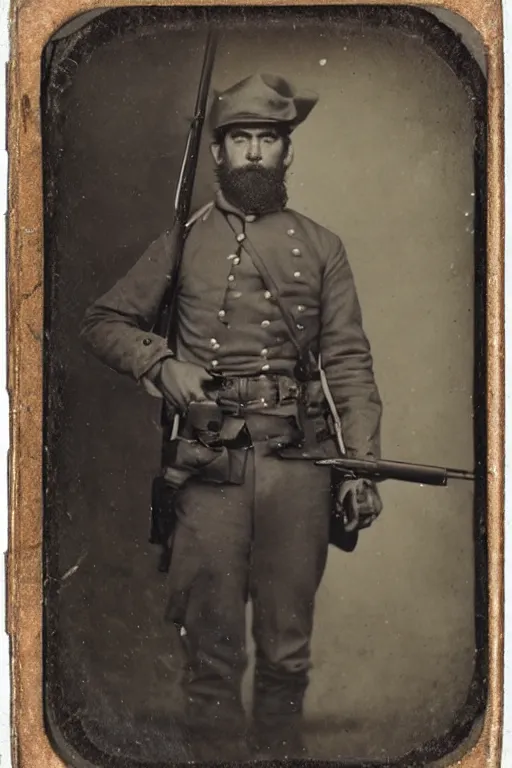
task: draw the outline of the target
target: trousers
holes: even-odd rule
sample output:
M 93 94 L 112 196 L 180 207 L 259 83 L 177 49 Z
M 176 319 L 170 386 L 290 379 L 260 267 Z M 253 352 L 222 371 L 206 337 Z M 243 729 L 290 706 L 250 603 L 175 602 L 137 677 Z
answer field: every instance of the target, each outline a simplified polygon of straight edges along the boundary
M 252 717 L 260 727 L 286 726 L 301 717 L 311 666 L 310 655 L 315 599 L 325 568 L 328 548 L 330 507 L 330 475 L 327 469 L 306 461 L 281 459 L 269 452 L 268 439 L 283 433 L 282 418 L 254 414 L 246 419 L 251 438 L 245 480 L 242 485 L 212 485 L 193 478 L 180 490 L 177 500 L 177 522 L 171 547 L 172 553 L 168 576 L 169 594 L 166 616 L 183 634 L 187 658 L 182 681 L 188 716 L 193 723 L 222 731 L 244 728 L 245 718 L 241 695 L 241 683 L 249 661 L 246 648 L 246 605 L 251 600 L 255 654 Z

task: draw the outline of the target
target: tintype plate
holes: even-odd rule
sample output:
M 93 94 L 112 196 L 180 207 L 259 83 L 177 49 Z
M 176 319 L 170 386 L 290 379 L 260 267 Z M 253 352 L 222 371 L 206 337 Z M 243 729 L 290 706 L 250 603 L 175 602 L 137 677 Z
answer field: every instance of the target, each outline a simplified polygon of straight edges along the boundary
M 501 744 L 503 580 L 503 282 L 502 31 L 500 3 L 456 0 L 426 7 L 418 3 L 202 5 L 27 0 L 13 3 L 9 69 L 9 387 L 12 405 L 8 626 L 12 647 L 13 755 L 18 768 L 64 765 L 155 768 L 189 762 L 317 761 L 344 766 L 499 766 Z M 342 541 L 326 529 L 337 499 L 344 512 L 370 524 Z M 342 449 L 360 465 L 319 466 L 321 457 L 340 458 Z M 165 308 L 179 259 L 177 305 Z M 170 518 L 169 549 L 162 548 L 162 523 Z M 206 386 L 208 407 L 189 405 Z M 171 518 L 154 515 L 172 500 Z M 320 409 L 307 397 L 321 392 Z M 325 377 L 311 374 L 320 360 Z

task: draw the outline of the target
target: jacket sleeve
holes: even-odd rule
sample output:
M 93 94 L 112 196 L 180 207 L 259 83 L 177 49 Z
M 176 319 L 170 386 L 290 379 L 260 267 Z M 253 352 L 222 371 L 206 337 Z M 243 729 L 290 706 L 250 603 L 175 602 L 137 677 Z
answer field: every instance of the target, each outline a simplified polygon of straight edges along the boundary
M 382 403 L 373 372 L 373 362 L 369 343 L 362 325 L 362 315 L 352 272 L 343 243 L 336 237 L 336 245 L 329 254 L 324 268 L 321 305 L 321 324 L 320 347 L 323 366 L 342 424 L 344 442 L 348 455 L 364 456 L 370 454 L 380 459 L 380 430 L 382 410 Z
M 80 335 L 86 349 L 112 369 L 140 381 L 157 362 L 173 355 L 164 338 L 152 332 L 163 297 L 170 284 L 173 263 L 176 256 L 178 240 L 177 227 L 173 227 L 153 242 L 130 270 L 106 293 L 88 308 L 81 324 Z

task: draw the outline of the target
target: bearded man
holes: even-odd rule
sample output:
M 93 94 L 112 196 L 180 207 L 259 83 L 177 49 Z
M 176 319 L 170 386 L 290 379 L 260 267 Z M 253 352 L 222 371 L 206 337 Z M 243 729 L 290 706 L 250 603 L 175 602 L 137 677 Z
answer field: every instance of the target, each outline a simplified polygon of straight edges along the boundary
M 370 347 L 362 325 L 361 311 L 346 251 L 338 236 L 288 207 L 285 175 L 293 160 L 291 135 L 315 106 L 317 95 L 299 92 L 282 77 L 262 74 L 249 77 L 215 97 L 210 116 L 212 153 L 218 182 L 215 200 L 190 219 L 180 272 L 177 317 L 173 343 L 152 331 L 176 256 L 172 228 L 153 243 L 125 276 L 87 311 L 81 334 L 89 349 L 106 364 L 160 394 L 179 419 L 162 477 L 174 493 L 176 523 L 172 536 L 167 615 L 185 639 L 187 662 L 183 680 L 188 722 L 203 743 L 214 745 L 213 756 L 226 760 L 226 747 L 246 732 L 246 716 L 242 705 L 241 684 L 248 660 L 246 648 L 246 606 L 251 600 L 255 661 L 251 733 L 260 753 L 301 757 L 300 736 L 311 663 L 310 654 L 315 598 L 326 565 L 333 492 L 329 470 L 310 461 L 296 459 L 305 444 L 322 456 L 337 455 L 327 405 L 318 377 L 304 377 L 299 357 L 320 361 L 342 424 L 347 455 L 380 457 L 381 400 L 375 381 Z M 345 505 L 362 528 L 372 523 L 383 507 L 374 484 L 352 479 L 334 489 L 339 505 Z M 197 403 L 217 408 L 201 426 Z

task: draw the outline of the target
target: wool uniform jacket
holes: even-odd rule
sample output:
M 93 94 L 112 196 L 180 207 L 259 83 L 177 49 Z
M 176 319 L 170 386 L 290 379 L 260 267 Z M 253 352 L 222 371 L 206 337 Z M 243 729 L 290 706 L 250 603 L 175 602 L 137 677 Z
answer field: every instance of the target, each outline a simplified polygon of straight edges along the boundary
M 297 354 L 280 309 L 245 248 L 244 241 L 256 249 L 278 289 L 282 301 L 294 321 L 300 341 L 310 345 L 315 355 L 321 354 L 322 363 L 342 425 L 345 445 L 349 455 L 380 457 L 380 426 L 382 405 L 374 374 L 370 346 L 363 328 L 361 310 L 347 253 L 339 237 L 301 214 L 287 208 L 260 217 L 244 216 L 219 195 L 191 224 L 185 243 L 180 273 L 178 319 L 173 348 L 153 330 L 164 293 L 168 288 L 179 242 L 175 225 L 152 242 L 132 268 L 86 311 L 80 332 L 87 349 L 111 368 L 140 382 L 157 362 L 171 356 L 226 375 L 252 376 L 276 372 L 293 374 Z

